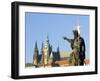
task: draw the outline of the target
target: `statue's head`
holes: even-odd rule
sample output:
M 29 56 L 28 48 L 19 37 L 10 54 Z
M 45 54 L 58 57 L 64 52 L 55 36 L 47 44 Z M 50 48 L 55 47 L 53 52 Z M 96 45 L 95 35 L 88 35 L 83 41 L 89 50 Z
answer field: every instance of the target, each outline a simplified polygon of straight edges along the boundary
M 73 32 L 74 38 L 78 37 L 78 31 L 77 30 L 73 30 Z

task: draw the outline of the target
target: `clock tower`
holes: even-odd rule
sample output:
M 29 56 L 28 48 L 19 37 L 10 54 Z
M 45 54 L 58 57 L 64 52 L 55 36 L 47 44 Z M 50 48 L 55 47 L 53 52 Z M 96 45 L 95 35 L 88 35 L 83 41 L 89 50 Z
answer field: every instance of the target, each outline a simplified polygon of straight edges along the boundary
M 44 65 L 48 64 L 49 58 L 50 47 L 49 40 L 48 36 L 47 35 L 46 41 L 44 43 L 43 51 L 44 61 Z

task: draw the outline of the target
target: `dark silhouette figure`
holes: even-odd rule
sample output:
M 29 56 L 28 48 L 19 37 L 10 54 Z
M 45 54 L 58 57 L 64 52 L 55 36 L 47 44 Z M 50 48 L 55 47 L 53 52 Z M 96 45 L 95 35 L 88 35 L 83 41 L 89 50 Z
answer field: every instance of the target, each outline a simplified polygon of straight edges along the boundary
M 68 41 L 71 45 L 71 47 L 73 51 L 70 56 L 70 63 L 72 63 L 72 65 L 84 65 L 85 55 L 85 43 L 83 38 L 79 35 L 77 30 L 73 30 L 74 39 L 70 39 L 66 37 L 63 37 L 63 39 Z

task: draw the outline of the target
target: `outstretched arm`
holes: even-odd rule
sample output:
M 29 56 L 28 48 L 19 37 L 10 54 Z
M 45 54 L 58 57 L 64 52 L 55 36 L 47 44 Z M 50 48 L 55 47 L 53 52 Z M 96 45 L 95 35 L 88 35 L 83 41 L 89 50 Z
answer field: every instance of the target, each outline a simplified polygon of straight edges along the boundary
M 74 39 L 68 39 L 67 37 L 63 37 L 63 39 L 68 41 L 70 44 L 72 49 L 73 49 Z
M 71 39 L 66 38 L 68 37 L 63 37 L 63 39 L 69 41 L 67 42 L 71 43 Z

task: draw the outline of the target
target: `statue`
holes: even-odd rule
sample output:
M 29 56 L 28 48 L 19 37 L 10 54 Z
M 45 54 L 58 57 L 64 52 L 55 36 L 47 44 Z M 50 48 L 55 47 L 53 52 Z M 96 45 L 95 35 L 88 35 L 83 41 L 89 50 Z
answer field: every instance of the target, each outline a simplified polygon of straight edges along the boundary
M 84 40 L 80 35 L 77 30 L 73 30 L 74 39 L 68 39 L 67 37 L 63 37 L 64 40 L 66 40 L 71 44 L 72 52 L 71 52 L 69 61 L 70 65 L 74 66 L 83 65 L 84 65 L 85 55 L 85 44 Z

